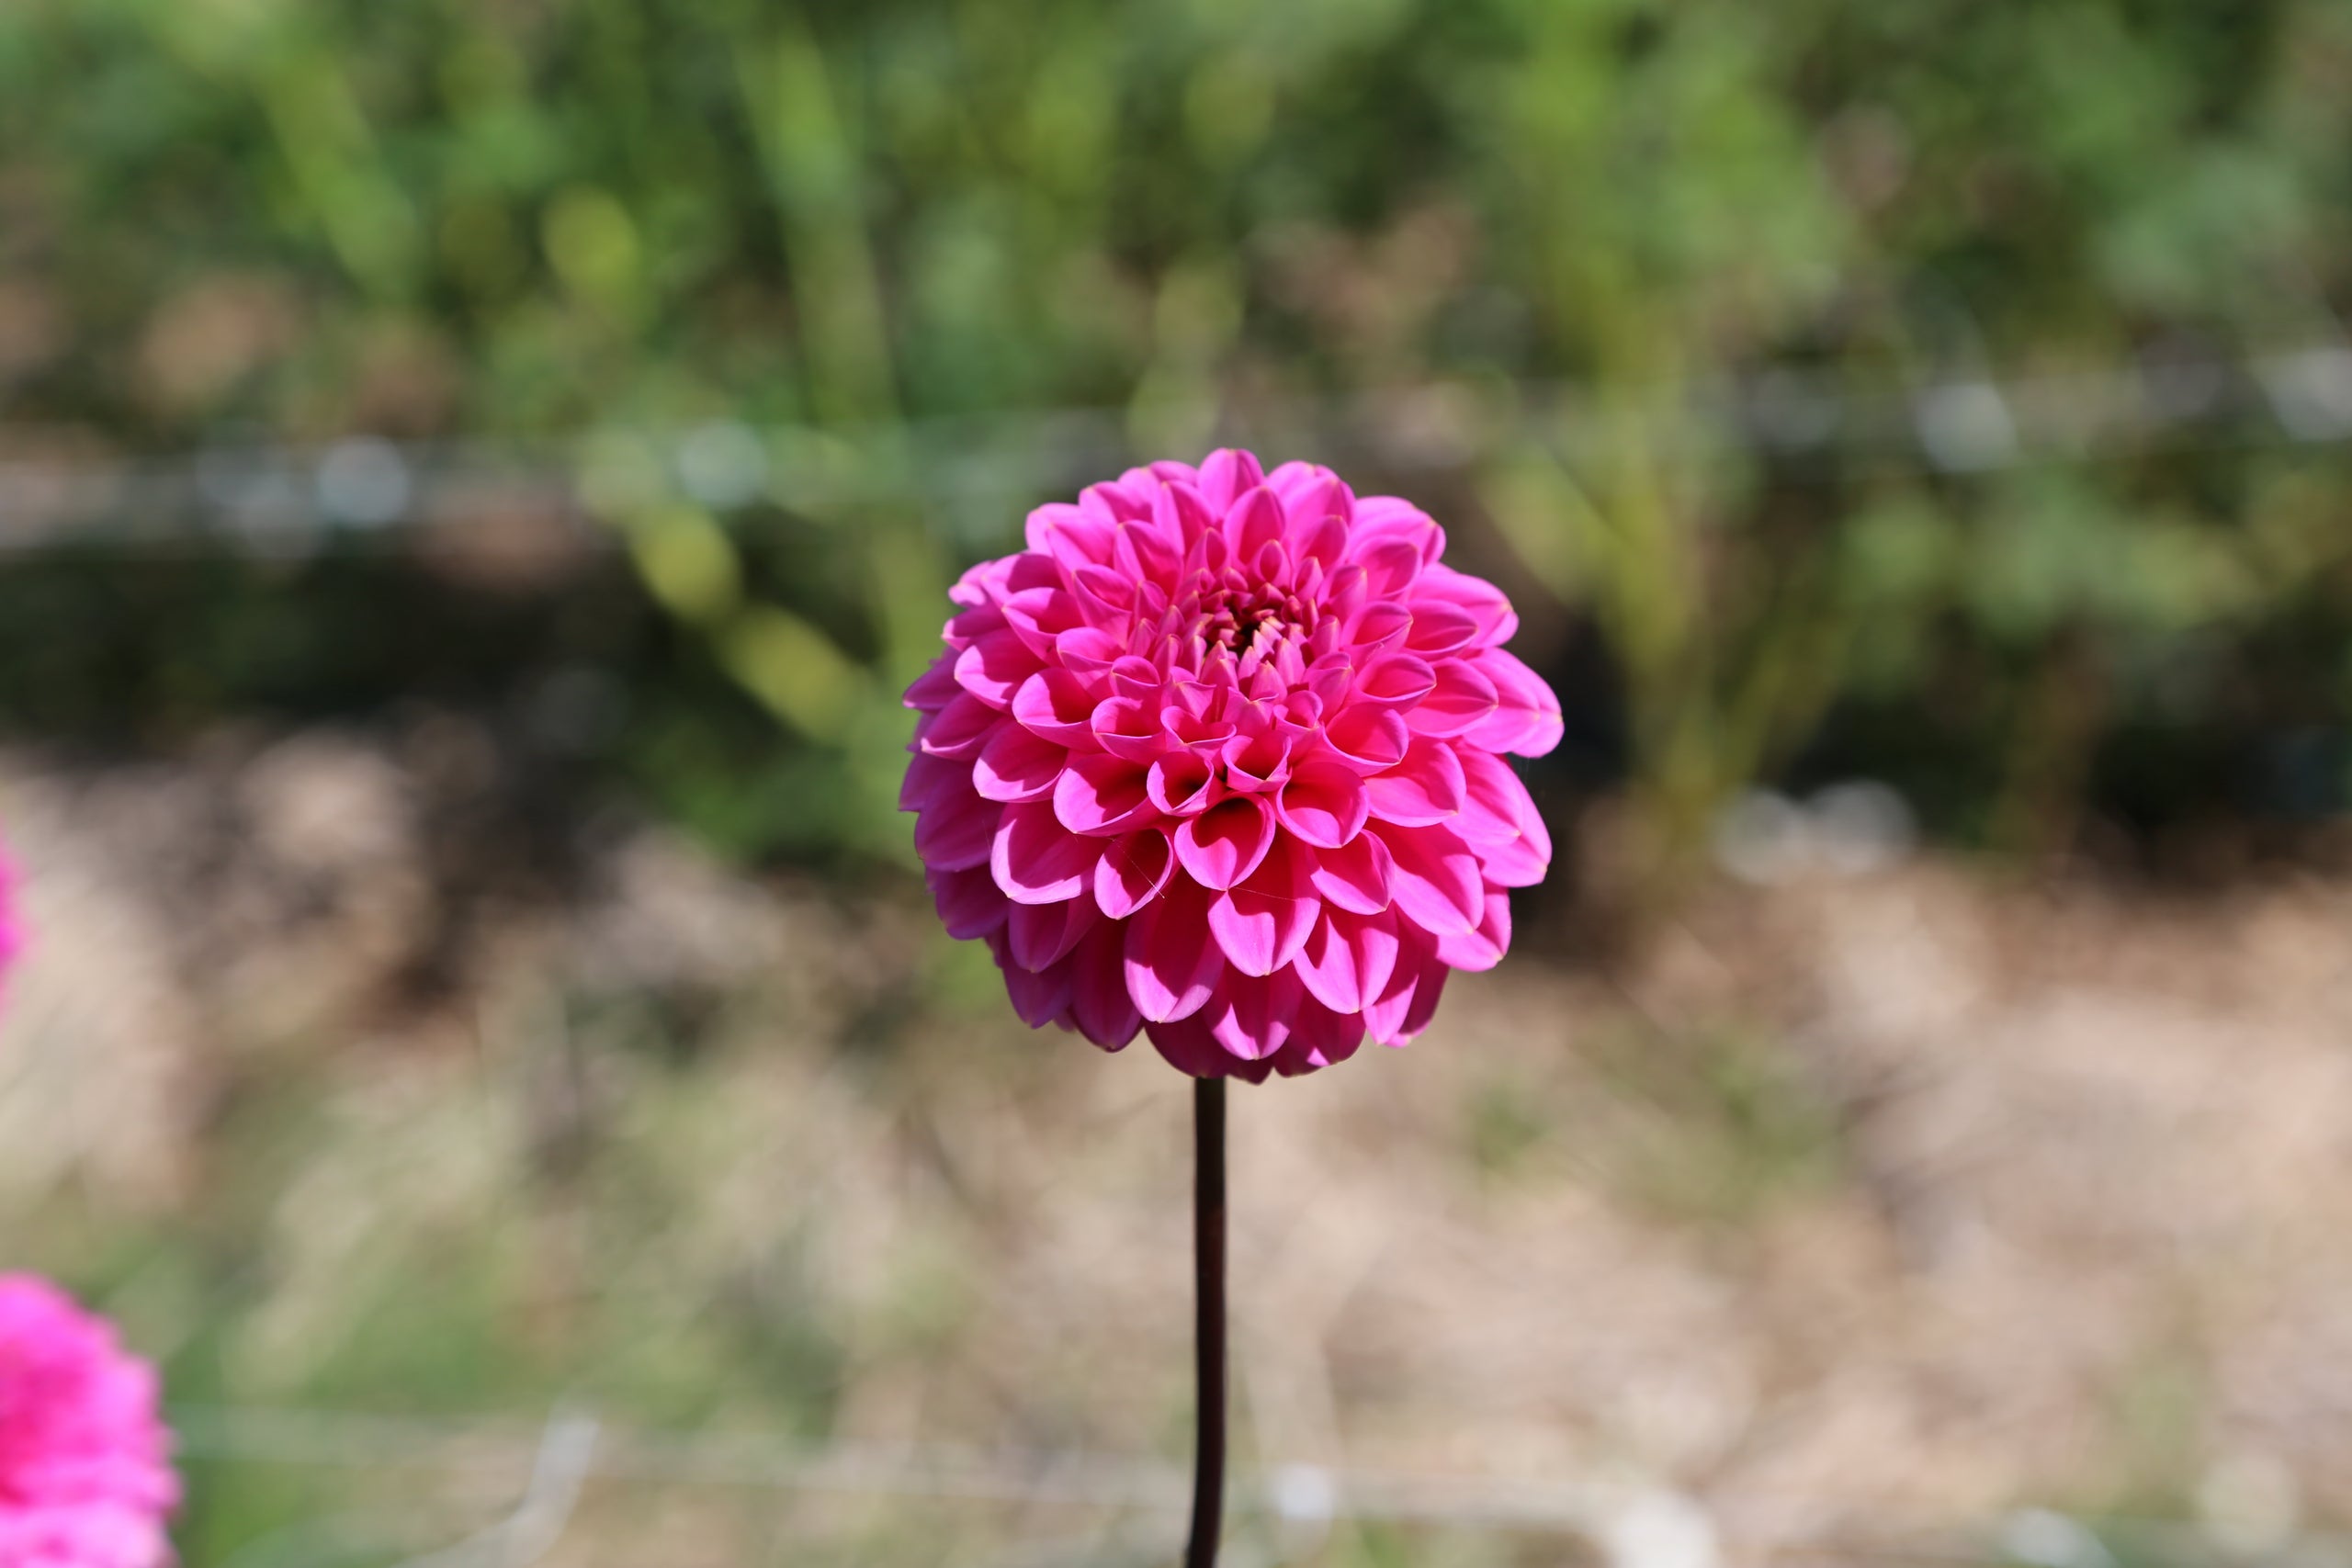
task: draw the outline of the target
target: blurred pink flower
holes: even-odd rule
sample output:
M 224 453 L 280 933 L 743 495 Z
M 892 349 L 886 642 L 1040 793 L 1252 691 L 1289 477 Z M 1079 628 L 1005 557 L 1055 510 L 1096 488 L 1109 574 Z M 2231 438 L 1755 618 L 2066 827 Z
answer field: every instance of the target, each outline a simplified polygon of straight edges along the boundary
M 19 911 L 17 866 L 4 848 L 0 848 L 0 981 L 4 981 L 24 945 L 24 931 Z
M 1501 649 L 1518 621 L 1498 590 L 1441 564 L 1442 530 L 1406 501 L 1356 497 L 1329 469 L 1292 462 L 1266 475 L 1248 452 L 1217 451 L 1199 467 L 1160 462 L 1030 513 L 1025 551 L 973 568 L 954 589 L 946 651 L 905 695 L 920 715 L 900 806 L 919 813 L 914 840 L 950 934 L 991 944 L 1016 1010 L 1035 1027 L 1056 1022 L 1114 1051 L 1145 1029 L 1167 1061 L 1197 1077 L 1300 1074 L 1349 1057 L 1365 1036 L 1400 1045 L 1426 1027 L 1451 969 L 1492 967 L 1510 942 L 1509 889 L 1540 882 L 1552 856 L 1545 828 L 1503 753 L 1540 756 L 1563 734 L 1557 698 L 1525 664 Z
M 31 1275 L 0 1275 L 0 1568 L 159 1568 L 172 1559 L 163 1522 L 178 1500 L 178 1484 L 167 1460 L 169 1436 L 159 1420 L 157 1381 L 151 1367 L 122 1350 L 109 1324 L 82 1312 L 58 1289 Z

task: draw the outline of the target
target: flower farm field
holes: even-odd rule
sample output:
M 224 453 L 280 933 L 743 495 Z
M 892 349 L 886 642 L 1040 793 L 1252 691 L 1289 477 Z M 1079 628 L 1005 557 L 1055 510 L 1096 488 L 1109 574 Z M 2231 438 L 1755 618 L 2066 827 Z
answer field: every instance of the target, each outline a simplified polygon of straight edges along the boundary
M 0 1039 L 0 1223 L 20 1259 L 71 1284 L 164 1366 L 192 1498 L 176 1532 L 188 1568 L 404 1562 L 600 1564 L 1159 1562 L 1178 1539 L 1189 1431 L 1186 1084 L 1155 1063 L 1011 1021 L 984 949 L 945 942 L 914 883 L 752 882 L 658 829 L 595 822 L 536 854 L 467 730 L 423 720 L 399 731 L 226 735 L 170 762 L 95 769 L 18 752 L 0 771 L 35 937 Z M 2032 885 L 1927 858 L 1847 878 L 1702 887 L 1608 963 L 1566 953 L 1555 922 L 1525 921 L 1523 958 L 1455 983 L 1424 1039 L 1307 1081 L 1237 1088 L 1234 1100 L 1237 1562 L 1318 1564 L 1998 1561 L 2094 1527 L 2116 1561 L 2213 1560 L 2205 1535 L 2253 1556 L 2352 1516 L 2352 1343 L 2347 1343 L 2352 887 L 2312 877 L 2187 898 L 2089 880 Z

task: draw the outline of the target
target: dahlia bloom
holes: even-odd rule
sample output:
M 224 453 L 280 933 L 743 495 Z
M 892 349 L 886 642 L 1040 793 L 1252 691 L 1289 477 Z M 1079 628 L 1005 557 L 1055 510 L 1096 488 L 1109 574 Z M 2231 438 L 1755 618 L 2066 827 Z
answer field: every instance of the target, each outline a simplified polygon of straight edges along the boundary
M 1053 1021 L 1114 1051 L 1145 1030 L 1166 1060 L 1194 1077 L 1296 1075 L 1348 1058 L 1364 1038 L 1401 1045 L 1427 1025 L 1451 969 L 1492 967 L 1510 942 L 1509 889 L 1540 882 L 1552 856 L 1546 829 L 1504 754 L 1543 755 L 1561 739 L 1559 703 L 1540 677 L 1501 648 L 1518 623 L 1498 590 L 1441 564 L 1442 530 L 1408 502 L 1355 496 L 1329 468 L 1291 462 L 1266 475 L 1248 452 L 1217 451 L 1199 466 L 1159 462 L 1029 514 L 1026 550 L 975 567 L 952 589 L 945 651 L 904 697 L 919 716 L 900 806 L 919 813 L 914 839 L 941 915 L 953 936 L 989 942 L 1017 1012 L 1035 1028 Z
M 162 1522 L 177 1502 L 178 1485 L 167 1461 L 168 1435 L 157 1418 L 158 1381 L 150 1366 L 122 1350 L 109 1324 L 81 1312 L 69 1298 L 42 1280 L 24 1275 L 0 1275 L 0 1564 L 7 1568 L 159 1568 L 172 1559 Z

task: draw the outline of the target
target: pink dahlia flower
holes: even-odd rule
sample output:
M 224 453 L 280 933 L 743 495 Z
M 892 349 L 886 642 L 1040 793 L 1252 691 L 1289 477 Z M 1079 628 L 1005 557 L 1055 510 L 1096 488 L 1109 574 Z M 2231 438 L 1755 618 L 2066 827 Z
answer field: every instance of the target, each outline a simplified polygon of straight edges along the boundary
M 163 1522 L 178 1499 L 178 1485 L 167 1460 L 169 1438 L 157 1416 L 158 1390 L 153 1370 L 121 1348 L 110 1325 L 81 1310 L 48 1282 L 27 1275 L 0 1275 L 0 1568 L 158 1568 L 172 1559 Z
M 1450 970 L 1492 967 L 1510 942 L 1509 888 L 1538 883 L 1552 854 L 1546 829 L 1504 754 L 1543 755 L 1563 733 L 1558 701 L 1540 677 L 1501 648 L 1518 623 L 1499 591 L 1440 563 L 1444 535 L 1426 514 L 1396 498 L 1357 498 L 1329 469 L 1292 462 L 1267 475 L 1248 452 L 1217 451 L 1199 467 L 1160 462 L 1030 513 L 1025 551 L 974 567 L 954 588 L 946 651 L 905 695 L 920 715 L 900 806 L 919 813 L 914 840 L 949 932 L 991 944 L 1015 1008 L 1033 1027 L 1054 1021 L 1114 1051 L 1144 1029 L 1170 1063 L 1196 1077 L 1300 1074 L 1349 1057 L 1365 1037 L 1401 1045 L 1428 1024 Z

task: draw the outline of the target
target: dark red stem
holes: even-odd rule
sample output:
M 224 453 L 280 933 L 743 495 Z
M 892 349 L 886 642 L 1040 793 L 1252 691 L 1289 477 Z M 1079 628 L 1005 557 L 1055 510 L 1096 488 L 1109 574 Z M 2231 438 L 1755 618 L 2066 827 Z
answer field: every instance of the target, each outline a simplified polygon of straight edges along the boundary
M 1219 1543 L 1227 1420 L 1226 1269 L 1227 1251 L 1226 1127 L 1225 1079 L 1206 1077 L 1194 1084 L 1197 1436 L 1193 1505 L 1185 1568 L 1215 1568 Z

